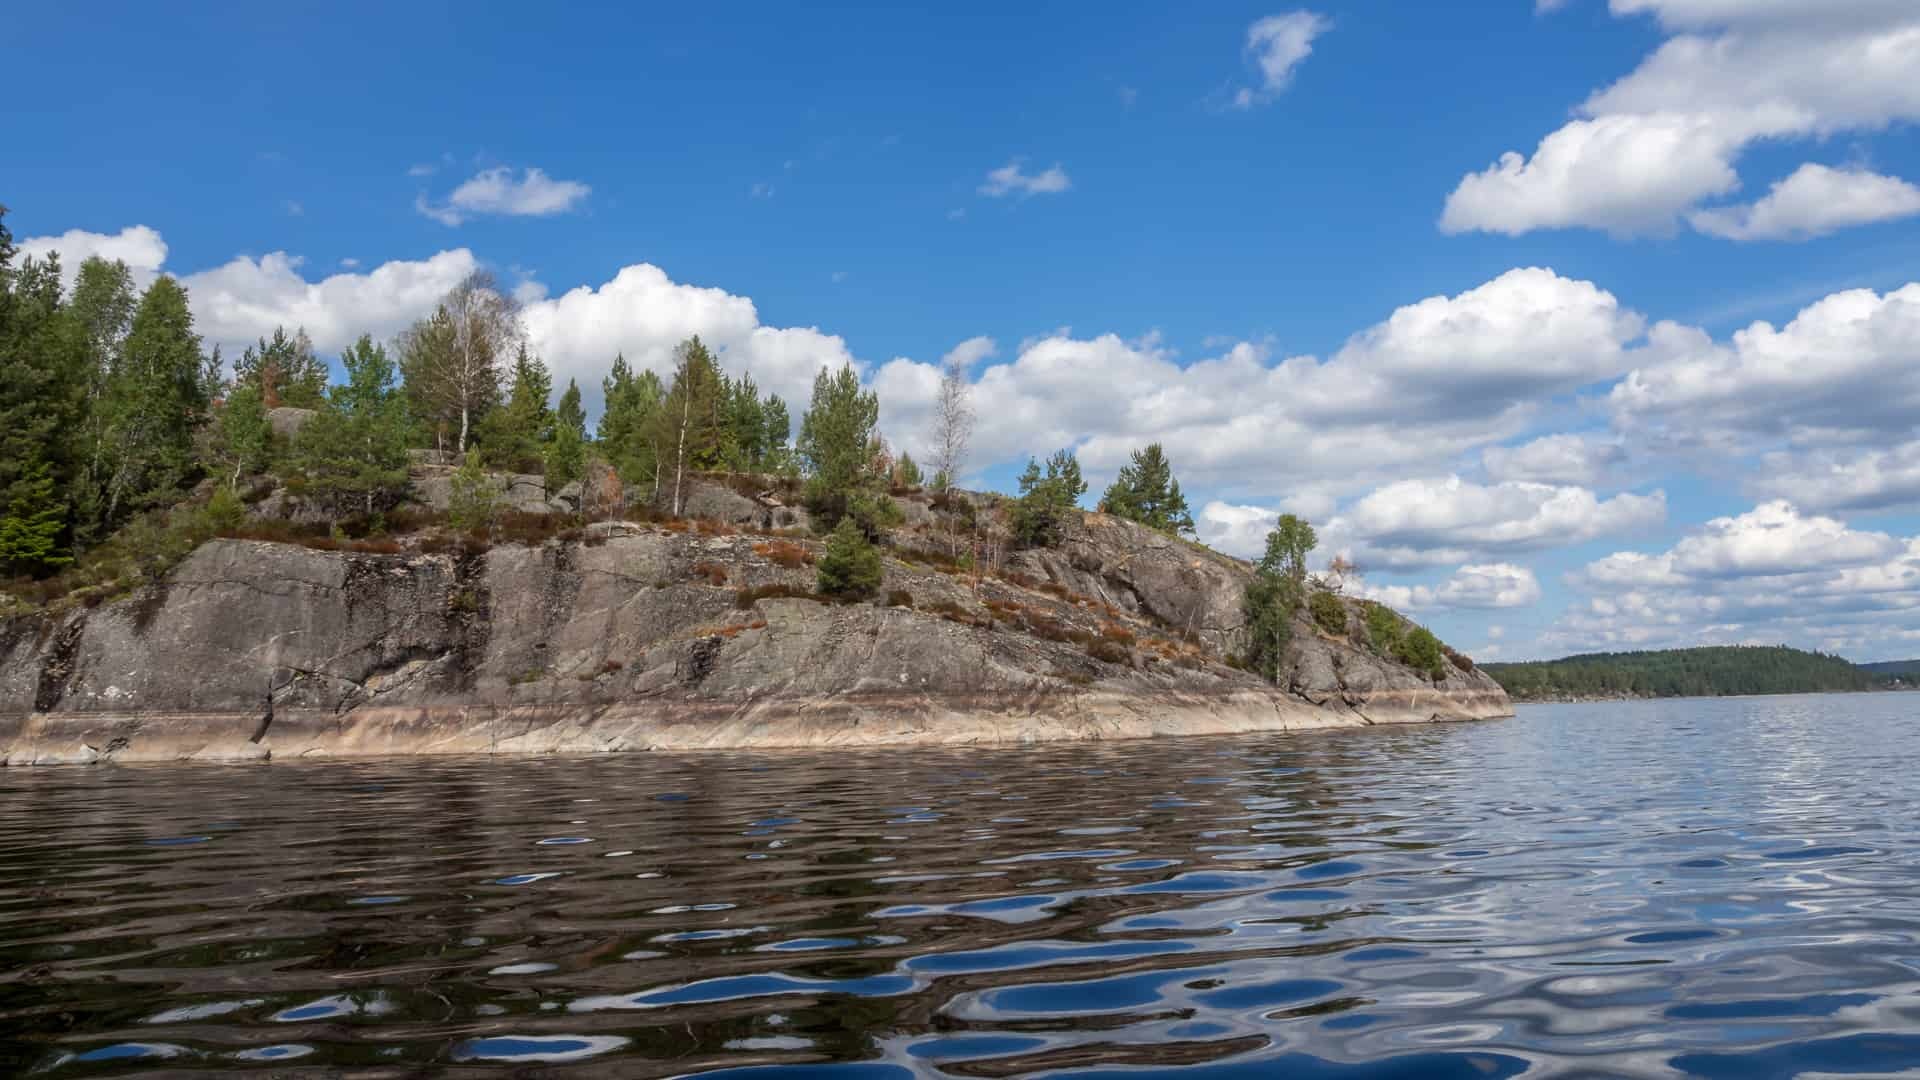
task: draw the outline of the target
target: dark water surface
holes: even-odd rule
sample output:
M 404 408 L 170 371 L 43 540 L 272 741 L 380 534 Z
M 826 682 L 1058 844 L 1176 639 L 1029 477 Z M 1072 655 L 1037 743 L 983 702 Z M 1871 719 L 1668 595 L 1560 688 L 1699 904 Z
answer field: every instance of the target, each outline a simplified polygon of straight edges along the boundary
M 73 1076 L 224 1069 L 367 1076 L 485 1073 L 663 1076 L 724 1069 L 854 1077 L 1076 1075 L 1165 1070 L 1205 1077 L 1702 1076 L 1885 1075 L 1920 1065 L 1920 693 L 1523 708 L 1519 719 L 1461 726 L 1011 749 L 0 770 L 0 1073 Z

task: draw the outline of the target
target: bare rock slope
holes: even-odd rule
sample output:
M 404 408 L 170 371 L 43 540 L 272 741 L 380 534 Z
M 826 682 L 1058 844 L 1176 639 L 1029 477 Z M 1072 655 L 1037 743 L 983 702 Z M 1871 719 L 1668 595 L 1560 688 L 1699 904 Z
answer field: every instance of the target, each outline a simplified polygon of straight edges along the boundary
M 0 755 L 8 764 L 432 753 L 543 753 L 654 749 L 991 742 L 1278 730 L 1493 717 L 1511 713 L 1506 694 L 1483 673 L 1451 667 L 1439 682 L 1303 622 L 1296 629 L 1289 684 L 1278 688 L 1221 662 L 1237 638 L 1246 565 L 1110 518 L 1089 515 L 1060 548 L 1017 554 L 1006 577 L 977 580 L 902 549 L 889 559 L 879 600 L 849 605 L 811 598 L 817 545 L 799 540 L 699 533 L 616 521 L 591 528 L 585 540 L 497 546 L 482 554 L 360 554 L 254 541 L 218 540 L 201 547 L 163 583 L 98 607 L 0 622 Z

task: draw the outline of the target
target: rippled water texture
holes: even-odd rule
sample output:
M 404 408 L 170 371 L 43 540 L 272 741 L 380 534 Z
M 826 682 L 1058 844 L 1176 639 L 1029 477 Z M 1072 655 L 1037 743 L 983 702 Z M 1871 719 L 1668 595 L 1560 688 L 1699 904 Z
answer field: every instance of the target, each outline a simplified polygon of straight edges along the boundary
M 0 770 L 0 1072 L 65 1076 L 222 1068 L 409 1076 L 420 1071 L 658 1076 L 726 1069 L 843 1076 L 1094 1074 L 1140 1066 L 1210 1077 L 1883 1074 L 1920 1066 L 1920 776 L 1912 734 L 1920 693 L 1525 708 L 1515 721 L 1321 734 L 982 750 L 54 769 Z

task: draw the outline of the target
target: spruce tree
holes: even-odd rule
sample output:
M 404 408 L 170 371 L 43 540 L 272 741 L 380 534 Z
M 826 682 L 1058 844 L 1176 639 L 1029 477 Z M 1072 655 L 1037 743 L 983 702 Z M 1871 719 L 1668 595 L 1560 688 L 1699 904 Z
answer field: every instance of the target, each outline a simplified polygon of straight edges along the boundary
M 0 564 L 11 573 L 42 574 L 69 563 L 73 560 L 61 545 L 61 537 L 66 525 L 67 508 L 64 502 L 56 497 L 54 478 L 46 462 L 36 456 L 17 468 L 18 476 L 4 493 L 5 512 L 0 517 Z

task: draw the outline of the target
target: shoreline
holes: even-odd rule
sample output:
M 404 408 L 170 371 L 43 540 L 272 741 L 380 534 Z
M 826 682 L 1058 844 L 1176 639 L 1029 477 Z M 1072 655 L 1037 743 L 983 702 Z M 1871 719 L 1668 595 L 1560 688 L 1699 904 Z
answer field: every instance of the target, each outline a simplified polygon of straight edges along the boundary
M 1042 694 L 1023 699 L 898 694 L 848 695 L 822 700 L 622 702 L 590 706 L 568 704 L 501 706 L 451 703 L 423 706 L 364 707 L 342 714 L 319 710 L 278 710 L 272 717 L 238 712 L 58 712 L 0 717 L 0 763 L 13 767 L 120 762 L 246 762 L 441 755 L 527 756 L 664 751 L 1009 746 L 1046 742 L 1131 740 L 1164 736 L 1274 733 L 1495 719 L 1514 715 L 1503 696 L 1434 689 L 1378 693 L 1359 703 L 1317 705 L 1291 694 L 1242 691 L 1220 694 Z

